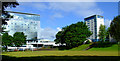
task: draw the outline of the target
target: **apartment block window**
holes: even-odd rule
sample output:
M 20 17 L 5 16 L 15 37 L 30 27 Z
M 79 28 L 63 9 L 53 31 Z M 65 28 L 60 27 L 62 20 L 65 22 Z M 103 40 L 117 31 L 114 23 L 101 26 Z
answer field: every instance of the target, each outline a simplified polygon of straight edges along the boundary
M 98 18 L 103 18 L 103 16 L 98 16 Z
M 38 43 L 38 41 L 35 42 Z

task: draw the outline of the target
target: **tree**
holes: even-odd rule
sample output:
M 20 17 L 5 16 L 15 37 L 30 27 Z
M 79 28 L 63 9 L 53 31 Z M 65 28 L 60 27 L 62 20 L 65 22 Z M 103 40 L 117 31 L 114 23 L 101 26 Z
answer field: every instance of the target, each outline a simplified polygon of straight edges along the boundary
M 12 36 L 7 33 L 9 32 L 5 32 L 4 34 L 3 32 L 2 38 L 3 42 L 2 40 L 2 45 L 5 46 L 6 46 L 7 49 L 7 46 L 12 46 L 13 44 L 12 45 L 13 41 L 13 37 Z
M 0 0 L 0 5 L 2 5 L 2 7 L 0 7 L 1 11 L 0 9 L 0 24 L 1 22 L 0 27 L 0 32 L 4 31 L 3 30 L 1 25 L 6 25 L 7 24 L 6 20 L 7 21 L 11 18 L 13 18 L 13 16 L 12 16 L 6 11 L 4 10 L 9 7 L 11 8 L 14 7 L 14 8 L 18 5 L 19 5 L 17 1 L 16 3 L 15 0 L 13 0 L 14 2 L 1 2 Z M 6 0 L 4 0 L 4 1 L 5 1 Z M 1 12 L 2 12 L 2 13 L 1 14 Z M 2 16 L 2 17 L 1 18 L 1 16 Z
M 26 43 L 26 36 L 27 38 L 26 34 L 25 36 L 23 32 L 16 32 L 15 34 L 14 32 L 13 39 L 14 37 L 13 41 L 15 46 L 20 46 Z
M 91 35 L 92 35 L 91 31 L 88 30 L 88 28 L 85 23 L 81 22 L 77 22 L 79 23 L 72 24 L 68 26 L 62 28 L 62 31 L 59 31 L 56 35 L 56 39 L 54 41 L 57 43 L 55 44 L 59 43 L 64 44 L 65 42 L 66 46 L 66 47 L 71 48 L 76 47 L 82 44 L 83 44 L 83 43 L 86 39 L 87 38 Z
M 3 39 L 1 40 L 0 41 L 0 45 L 2 43 L 2 44 L 6 46 L 9 45 L 13 45 L 11 44 L 12 38 L 12 36 L 8 35 L 9 34 L 4 31 L 2 30 L 6 28 L 1 27 L 3 26 L 1 25 L 6 25 L 7 24 L 6 20 L 7 22 L 10 18 L 14 17 L 12 16 L 6 11 L 4 10 L 9 7 L 11 7 L 9 8 L 15 7 L 20 4 L 16 3 L 18 2 L 1 2 L 0 0 L 0 39 Z M 6 33 L 2 35 L 4 36 L 1 36 L 2 32 L 4 32 Z M 9 0 L 11 1 L 13 0 Z M 4 0 L 4 1 L 5 1 L 6 0 Z M 16 0 L 14 0 L 14 1 L 15 1 Z M 9 38 L 8 39 L 8 37 L 9 37 Z M 2 42 L 1 42 L 1 41 L 2 41 Z
M 106 29 L 105 25 L 102 25 L 101 23 L 99 30 L 99 36 L 98 34 L 100 41 L 104 42 L 106 38 Z
M 110 31 L 109 33 L 110 27 L 108 27 L 106 31 L 106 41 L 109 41 L 110 37 Z
M 110 35 L 115 39 L 117 40 L 115 41 L 120 41 L 120 15 L 118 16 L 116 16 L 113 20 L 110 25 Z

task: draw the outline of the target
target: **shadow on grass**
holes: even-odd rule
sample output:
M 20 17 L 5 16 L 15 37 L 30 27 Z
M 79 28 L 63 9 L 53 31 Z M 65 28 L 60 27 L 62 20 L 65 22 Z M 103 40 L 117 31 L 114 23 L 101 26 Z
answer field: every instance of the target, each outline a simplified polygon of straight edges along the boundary
M 120 57 L 116 56 L 104 56 L 106 57 L 102 56 L 45 56 L 31 57 L 22 57 L 18 58 L 16 57 L 5 56 L 3 55 L 2 57 L 2 61 L 74 61 L 72 60 L 77 61 L 77 60 L 82 61 L 104 61 L 102 60 L 109 61 L 118 61 L 118 58 Z

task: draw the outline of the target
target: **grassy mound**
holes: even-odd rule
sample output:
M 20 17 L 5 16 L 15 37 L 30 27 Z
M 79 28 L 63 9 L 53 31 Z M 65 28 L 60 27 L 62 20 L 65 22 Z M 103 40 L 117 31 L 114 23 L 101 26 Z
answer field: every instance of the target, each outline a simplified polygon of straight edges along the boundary
M 88 50 L 90 51 L 118 51 L 118 45 L 116 44 L 112 45 L 111 47 L 99 48 L 92 48 Z
M 103 47 L 97 48 L 94 47 L 92 48 L 87 51 L 118 51 L 118 44 L 115 44 L 109 47 L 107 47 L 101 48 Z M 68 50 L 71 51 L 82 51 L 86 49 L 86 48 L 90 46 L 90 44 L 83 44 L 85 45 L 81 45 L 81 46 L 70 49 Z
M 82 51 L 86 49 L 88 47 L 89 47 L 90 44 L 83 44 L 83 45 L 70 49 L 70 51 Z

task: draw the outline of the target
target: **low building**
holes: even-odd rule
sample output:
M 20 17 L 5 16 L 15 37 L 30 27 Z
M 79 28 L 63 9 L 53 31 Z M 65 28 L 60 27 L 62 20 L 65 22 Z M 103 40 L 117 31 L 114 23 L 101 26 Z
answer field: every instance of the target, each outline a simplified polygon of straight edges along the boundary
M 53 41 L 51 41 L 47 39 L 39 39 L 37 40 L 29 40 L 25 43 L 29 46 L 29 45 L 33 45 L 33 47 L 35 47 L 39 48 L 49 46 L 59 46 L 61 44 L 55 44 L 55 42 Z

